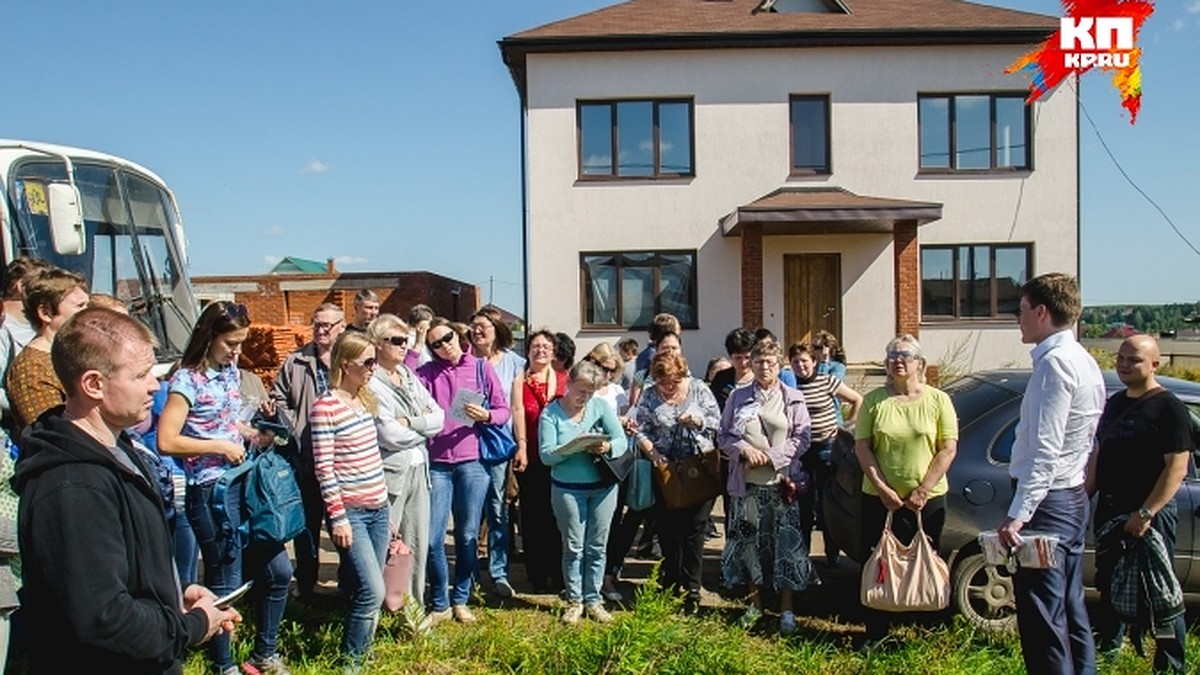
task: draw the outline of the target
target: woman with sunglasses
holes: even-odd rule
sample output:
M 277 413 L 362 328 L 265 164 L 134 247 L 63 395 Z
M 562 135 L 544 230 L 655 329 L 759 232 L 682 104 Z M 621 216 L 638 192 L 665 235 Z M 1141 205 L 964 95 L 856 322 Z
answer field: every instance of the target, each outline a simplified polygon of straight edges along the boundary
M 887 384 L 866 394 L 857 420 L 855 453 L 864 473 L 861 528 L 863 542 L 878 541 L 888 513 L 892 514 L 892 532 L 905 545 L 916 535 L 919 515 L 925 532 L 937 550 L 945 519 L 945 496 L 948 486 L 945 476 L 956 454 L 958 431 L 956 412 L 948 395 L 924 382 L 926 362 L 919 342 L 911 335 L 903 334 L 890 341 L 885 349 Z M 866 647 L 870 649 L 887 637 L 894 614 L 866 609 Z
M 503 386 L 491 364 L 463 351 L 459 335 L 448 320 L 438 316 L 431 323 L 425 339 L 434 359 L 417 369 L 417 375 L 430 392 L 435 402 L 448 412 L 441 432 L 429 440 L 431 491 L 431 539 L 429 548 L 432 602 L 431 624 L 452 618 L 463 623 L 472 623 L 477 619 L 467 606 L 476 574 L 478 533 L 486 493 L 490 480 L 487 470 L 480 460 L 478 424 L 505 425 L 512 416 Z M 442 540 L 451 511 L 454 515 L 455 571 L 451 594 L 447 558 Z
M 369 324 L 367 334 L 376 347 L 377 367 L 368 385 L 377 402 L 375 420 L 390 505 L 390 522 L 414 554 L 412 584 L 409 594 L 420 601 L 424 593 L 429 542 L 430 506 L 428 440 L 443 431 L 444 413 L 405 362 L 411 338 L 409 326 L 395 315 L 382 313 Z
M 487 528 L 489 571 L 493 588 L 497 596 L 503 599 L 512 598 L 514 591 L 508 579 L 511 524 L 510 526 L 507 491 L 510 463 L 513 472 L 524 472 L 527 461 L 527 447 L 519 442 L 511 461 L 485 463 L 489 474 L 489 485 L 485 502 Z M 521 391 L 520 375 L 525 369 L 526 360 L 511 350 L 513 340 L 511 329 L 503 322 L 501 313 L 493 307 L 485 307 L 475 312 L 469 324 L 473 356 L 487 361 L 495 370 L 503 387 L 503 392 L 510 404 L 517 399 Z M 515 438 L 526 438 L 522 416 L 511 416 L 509 426 Z
M 385 592 L 383 572 L 390 537 L 388 494 L 374 420 L 378 409 L 376 400 L 368 386 L 376 365 L 375 349 L 365 334 L 347 331 L 334 342 L 331 353 L 330 389 L 314 402 L 309 418 L 313 441 L 314 468 L 325 505 L 330 535 L 339 555 L 344 587 L 350 594 L 342 645 L 348 673 L 360 668 L 369 651 L 379 619 Z
M 187 481 L 185 504 L 187 517 L 200 548 L 204 571 L 204 583 L 220 597 L 242 585 L 244 573 L 254 579 L 258 619 L 253 652 L 246 667 L 261 673 L 281 674 L 289 672 L 277 650 L 278 632 L 287 599 L 292 566 L 283 544 L 251 543 L 243 548 L 237 537 L 227 537 L 214 513 L 213 492 L 218 479 L 226 470 L 246 460 L 246 443 L 269 449 L 274 444 L 270 434 L 258 432 L 242 421 L 255 411 L 244 411 L 237 362 L 249 333 L 250 319 L 244 305 L 218 301 L 207 306 L 197 321 L 178 366 L 170 378 L 168 399 L 157 424 L 157 443 L 161 453 L 184 458 Z M 228 632 L 211 639 L 208 653 L 221 674 L 239 673 L 234 661 Z M 222 506 L 233 532 L 237 531 L 243 511 L 243 498 L 238 490 L 227 491 Z M 274 417 L 274 405 L 269 401 L 262 402 L 261 413 Z

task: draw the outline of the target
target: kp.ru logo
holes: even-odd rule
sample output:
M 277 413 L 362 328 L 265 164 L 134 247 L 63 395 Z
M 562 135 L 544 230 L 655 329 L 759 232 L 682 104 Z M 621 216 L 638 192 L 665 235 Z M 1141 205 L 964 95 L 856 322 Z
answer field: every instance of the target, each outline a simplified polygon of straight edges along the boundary
M 1135 122 L 1140 107 L 1141 93 L 1140 49 L 1137 45 L 1138 35 L 1145 21 L 1154 12 L 1151 0 L 1062 0 L 1065 16 L 1060 21 L 1060 29 L 1037 49 L 1023 56 L 1006 69 L 1005 73 L 1026 72 L 1030 78 L 1030 93 L 1026 103 L 1032 103 L 1051 91 L 1069 75 L 1080 75 L 1096 67 L 1112 73 L 1113 81 L 1120 93 L 1123 107 L 1130 113 L 1131 124 Z

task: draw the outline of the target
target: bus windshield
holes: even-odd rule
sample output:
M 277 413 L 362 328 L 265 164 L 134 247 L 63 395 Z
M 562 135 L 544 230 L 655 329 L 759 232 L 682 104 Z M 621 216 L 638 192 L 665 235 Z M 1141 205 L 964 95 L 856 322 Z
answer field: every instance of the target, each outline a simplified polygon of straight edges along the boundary
M 18 225 L 15 235 L 16 254 L 39 257 L 87 278 L 91 292 L 111 294 L 121 300 L 135 317 L 147 325 L 159 340 L 159 360 L 173 360 L 181 354 L 194 321 L 195 303 L 173 238 L 178 231 L 177 212 L 170 194 L 148 178 L 126 168 L 80 161 L 74 164 L 74 179 L 82 198 L 87 249 L 83 255 L 59 255 L 53 249 L 44 197 L 46 183 L 66 181 L 64 163 L 39 160 L 20 164 L 12 177 Z

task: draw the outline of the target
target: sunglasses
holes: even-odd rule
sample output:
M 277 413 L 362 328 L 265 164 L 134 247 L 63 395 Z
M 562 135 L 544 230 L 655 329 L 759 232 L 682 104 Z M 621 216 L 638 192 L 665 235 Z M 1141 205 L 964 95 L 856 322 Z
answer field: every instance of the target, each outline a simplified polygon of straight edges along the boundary
M 407 346 L 408 342 L 408 336 L 393 336 L 385 339 L 386 342 L 394 346 L 400 347 Z
M 887 353 L 887 359 L 894 361 L 902 360 L 907 361 L 914 360 L 919 357 L 916 353 L 908 351 L 891 351 Z
M 223 309 L 225 316 L 230 319 L 248 318 L 248 311 L 246 305 L 239 303 L 226 303 Z
M 314 330 L 321 331 L 327 331 L 331 330 L 339 325 L 343 323 L 343 320 L 339 320 L 334 322 L 314 322 L 313 325 Z
M 428 341 L 427 345 L 430 350 L 436 350 L 448 344 L 458 336 L 452 331 L 450 331 L 442 337 L 436 340 L 432 340 Z
M 357 365 L 369 370 L 375 367 L 377 362 L 376 358 L 372 357 L 366 359 L 361 362 L 353 362 Z

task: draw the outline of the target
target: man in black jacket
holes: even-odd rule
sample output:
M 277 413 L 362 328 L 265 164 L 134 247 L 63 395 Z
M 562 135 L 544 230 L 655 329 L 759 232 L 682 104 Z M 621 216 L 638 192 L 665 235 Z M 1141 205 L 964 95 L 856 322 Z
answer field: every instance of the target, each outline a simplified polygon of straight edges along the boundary
M 19 541 L 24 563 L 24 607 L 30 631 L 31 673 L 100 672 L 139 673 L 181 673 L 185 650 L 232 626 L 240 617 L 235 610 L 215 608 L 212 591 L 195 585 L 181 592 L 173 561 L 170 533 L 154 479 L 122 430 L 146 418 L 159 385 L 150 371 L 155 362 L 153 337 L 141 323 L 111 310 L 92 307 L 77 314 L 57 333 L 51 355 L 54 369 L 67 392 L 66 405 L 43 414 L 23 439 L 14 484 L 21 498 L 18 517 Z

